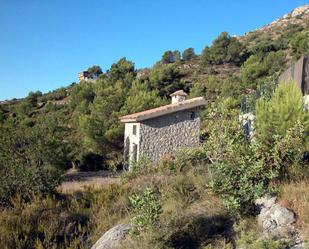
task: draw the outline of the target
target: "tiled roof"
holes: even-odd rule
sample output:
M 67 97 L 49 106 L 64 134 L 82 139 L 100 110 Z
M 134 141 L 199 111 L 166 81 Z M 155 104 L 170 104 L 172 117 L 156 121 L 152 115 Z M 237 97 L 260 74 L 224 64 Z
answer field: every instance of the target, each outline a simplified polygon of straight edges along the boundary
M 194 98 L 187 100 L 181 101 L 177 103 L 167 105 L 152 109 L 132 114 L 120 117 L 120 121 L 125 123 L 128 122 L 137 122 L 157 117 L 176 112 L 189 109 L 206 105 L 206 100 L 202 97 L 196 97 L 198 98 Z
M 186 94 L 183 90 L 179 90 L 175 92 L 169 95 L 172 96 L 177 96 L 178 95 L 183 96 L 187 96 L 187 92 Z

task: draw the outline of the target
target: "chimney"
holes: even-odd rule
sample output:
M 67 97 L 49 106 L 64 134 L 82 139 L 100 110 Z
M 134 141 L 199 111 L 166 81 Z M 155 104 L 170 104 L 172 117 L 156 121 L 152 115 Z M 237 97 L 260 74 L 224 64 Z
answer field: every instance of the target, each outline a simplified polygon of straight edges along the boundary
M 180 102 L 186 100 L 186 98 L 187 94 L 182 90 L 179 90 L 171 94 L 170 95 L 172 99 L 172 104 Z

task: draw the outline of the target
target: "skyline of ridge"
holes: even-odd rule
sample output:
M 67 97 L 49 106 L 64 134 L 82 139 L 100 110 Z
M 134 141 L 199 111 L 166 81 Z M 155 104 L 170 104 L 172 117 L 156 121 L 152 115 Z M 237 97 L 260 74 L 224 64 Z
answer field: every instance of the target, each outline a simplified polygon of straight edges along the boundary
M 243 0 L 235 2 L 224 0 L 219 3 L 213 1 L 206 3 L 202 1 L 186 2 L 188 1 L 171 1 L 165 2 L 161 0 L 154 3 L 146 3 L 140 0 L 135 0 L 134 4 L 119 0 L 114 2 L 104 1 L 93 1 L 90 5 L 83 1 L 76 1 L 70 0 L 63 3 L 59 1 L 43 2 L 34 0 L 29 3 L 7 2 L 0 2 L 0 28 L 5 31 L 0 48 L 1 57 L 0 64 L 0 72 L 2 76 L 0 82 L 0 100 L 25 97 L 29 92 L 38 90 L 43 92 L 47 92 L 63 86 L 67 86 L 73 82 L 77 82 L 77 73 L 93 65 L 100 65 L 105 72 L 115 62 L 124 57 L 134 62 L 136 68 L 150 67 L 161 58 L 165 50 L 177 50 L 181 52 L 188 47 L 193 47 L 197 54 L 223 31 L 227 31 L 231 35 L 243 35 L 247 32 L 254 30 L 268 24 L 299 6 L 305 5 L 306 1 L 297 0 L 275 2 L 269 7 L 266 0 L 247 2 Z

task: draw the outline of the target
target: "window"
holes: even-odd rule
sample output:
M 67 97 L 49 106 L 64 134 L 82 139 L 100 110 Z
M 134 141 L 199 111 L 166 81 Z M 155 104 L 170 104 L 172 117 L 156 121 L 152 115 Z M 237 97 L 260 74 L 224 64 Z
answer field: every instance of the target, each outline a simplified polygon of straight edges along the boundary
M 191 120 L 194 120 L 196 117 L 196 113 L 195 112 L 191 112 L 190 115 Z
M 134 126 L 133 124 L 133 135 L 136 135 L 136 129 L 137 129 L 135 124 Z

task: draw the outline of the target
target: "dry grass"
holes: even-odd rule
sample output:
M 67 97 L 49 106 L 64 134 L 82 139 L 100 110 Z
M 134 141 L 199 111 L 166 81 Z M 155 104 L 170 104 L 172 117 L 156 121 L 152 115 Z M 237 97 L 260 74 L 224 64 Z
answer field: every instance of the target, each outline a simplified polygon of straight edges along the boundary
M 102 171 L 90 172 L 81 172 L 74 170 L 70 170 L 65 174 L 64 179 L 64 180 L 57 190 L 62 193 L 66 194 L 70 194 L 79 191 L 84 191 L 84 190 L 89 188 L 97 190 L 108 186 L 114 183 L 118 183 L 119 181 L 119 176 L 121 172 Z
M 296 182 L 298 183 L 293 182 L 284 184 L 281 187 L 280 191 L 281 203 L 286 204 L 284 205 L 293 210 L 297 215 L 298 219 L 297 220 L 297 225 L 301 232 L 302 236 L 308 239 L 309 233 L 309 181 Z

